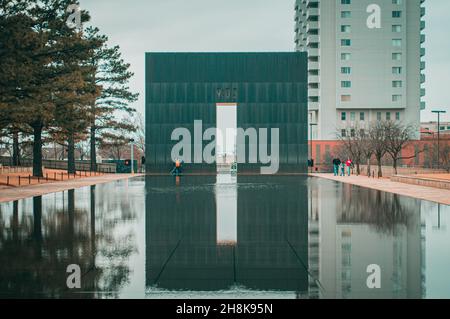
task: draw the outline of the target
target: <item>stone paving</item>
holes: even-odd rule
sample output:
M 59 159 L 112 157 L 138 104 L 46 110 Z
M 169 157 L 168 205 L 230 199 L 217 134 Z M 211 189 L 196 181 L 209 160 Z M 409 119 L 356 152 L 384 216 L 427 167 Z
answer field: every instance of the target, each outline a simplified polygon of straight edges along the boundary
M 4 172 L 2 175 L 0 172 L 0 190 L 9 188 L 10 186 L 15 187 L 20 187 L 39 184 L 59 182 L 69 180 L 97 176 L 105 175 L 105 173 L 99 172 L 94 172 L 78 171 L 75 175 L 71 174 L 69 175 L 66 170 L 44 169 L 43 177 L 39 178 L 31 176 L 33 171 L 29 170 L 23 170 L 18 169 L 17 172 Z
M 392 181 L 386 178 L 378 179 L 369 178 L 365 176 L 354 176 L 337 177 L 332 174 L 309 174 L 310 176 L 322 178 L 387 192 L 434 202 L 450 205 L 450 190 L 406 184 Z M 34 185 L 29 186 L 0 188 L 0 202 L 8 202 L 41 195 L 73 189 L 120 180 L 127 179 L 132 177 L 143 176 L 143 174 L 137 174 L 133 175 L 127 174 L 113 174 L 58 182 L 46 184 Z
M 356 175 L 341 177 L 337 177 L 332 174 L 310 174 L 310 176 L 318 177 L 359 186 L 378 190 L 397 194 L 443 204 L 450 205 L 450 190 L 434 188 L 430 187 L 413 185 L 391 181 L 390 179 L 384 178 L 380 179 L 369 178 L 365 176 L 354 176 Z
M 0 189 L 0 203 L 18 200 L 31 197 L 39 196 L 51 193 L 60 192 L 67 190 L 74 189 L 99 184 L 126 179 L 133 177 L 142 176 L 143 174 L 111 174 L 100 176 L 69 180 L 44 184 L 33 185 L 20 187 L 4 187 Z
M 417 174 L 419 175 L 415 175 L 415 176 L 424 178 L 435 179 L 439 180 L 450 181 L 450 174 Z

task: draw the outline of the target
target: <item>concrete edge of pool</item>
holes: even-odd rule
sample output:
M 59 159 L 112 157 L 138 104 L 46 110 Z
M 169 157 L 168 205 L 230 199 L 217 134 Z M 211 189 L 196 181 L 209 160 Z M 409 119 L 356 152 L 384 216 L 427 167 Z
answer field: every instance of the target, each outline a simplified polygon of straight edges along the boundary
M 111 174 L 101 176 L 91 177 L 51 183 L 34 185 L 28 186 L 4 188 L 0 190 L 0 203 L 14 201 L 28 198 L 38 196 L 74 189 L 100 184 L 142 176 L 145 174 Z
M 365 176 L 348 176 L 342 177 L 331 174 L 321 174 L 309 174 L 310 177 L 322 178 L 334 181 L 377 190 L 385 192 L 392 193 L 408 197 L 429 201 L 446 205 L 450 205 L 450 190 L 435 188 L 432 187 L 415 185 L 392 181 L 389 179 L 372 179 Z
M 450 190 L 408 184 L 392 181 L 388 179 L 371 179 L 361 176 L 337 177 L 332 174 L 306 173 L 287 173 L 285 174 L 278 174 L 275 176 L 306 176 L 318 178 L 322 178 L 334 181 L 396 194 L 446 205 L 450 205 Z M 167 174 L 158 174 L 153 173 L 149 174 L 114 174 L 53 183 L 27 186 L 15 188 L 5 188 L 0 190 L 0 203 L 13 201 L 62 191 L 127 179 L 135 177 L 150 176 L 167 176 Z M 213 176 L 217 174 L 205 173 L 197 173 L 195 174 L 185 174 L 184 177 L 195 176 Z M 256 176 L 259 174 L 245 173 L 240 173 L 239 176 Z

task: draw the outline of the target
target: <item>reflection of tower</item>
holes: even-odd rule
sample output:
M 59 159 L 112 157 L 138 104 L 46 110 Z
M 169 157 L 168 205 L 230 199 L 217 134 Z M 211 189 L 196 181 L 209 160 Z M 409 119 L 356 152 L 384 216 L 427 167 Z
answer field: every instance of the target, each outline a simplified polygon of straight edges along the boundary
M 426 201 L 421 201 L 421 216 L 422 214 L 421 224 L 422 266 L 421 272 L 422 276 L 423 296 L 432 299 L 446 299 L 450 294 L 450 276 L 447 274 L 450 267 L 450 254 L 448 248 L 448 244 L 450 241 L 450 233 L 447 226 L 450 225 L 450 206 Z
M 393 194 L 347 185 L 340 185 L 327 181 L 317 181 L 317 197 L 320 220 L 320 280 L 324 288 L 323 298 L 420 298 L 422 289 L 421 276 L 421 255 L 420 206 L 418 201 Z M 368 275 L 367 267 L 373 264 L 379 265 L 381 269 L 381 289 L 369 289 L 366 284 Z
M 318 283 L 317 281 L 319 277 L 320 253 L 319 249 L 320 247 L 319 219 L 318 209 L 317 188 L 310 184 L 315 182 L 312 179 L 309 184 L 309 205 L 308 228 L 308 266 L 310 273 L 308 284 L 308 297 L 315 299 L 320 297 L 320 293 Z
M 425 298 L 427 297 L 426 284 L 426 257 L 427 253 L 426 248 L 426 231 L 427 233 L 426 227 L 426 223 L 424 213 L 423 215 L 424 210 L 423 203 L 421 206 L 421 219 L 420 223 L 421 245 L 421 253 L 422 251 L 421 258 L 421 271 L 422 293 L 422 297 Z

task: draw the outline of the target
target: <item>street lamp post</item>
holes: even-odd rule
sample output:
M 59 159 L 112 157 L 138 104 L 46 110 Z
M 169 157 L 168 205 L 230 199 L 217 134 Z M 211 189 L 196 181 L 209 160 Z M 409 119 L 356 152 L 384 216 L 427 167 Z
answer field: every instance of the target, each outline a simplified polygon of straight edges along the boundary
M 438 121 L 437 130 L 438 138 L 437 151 L 437 155 L 438 169 L 440 169 L 440 115 L 446 113 L 446 111 L 440 110 L 435 110 L 431 112 L 434 113 L 438 115 Z
M 315 165 L 312 165 L 313 161 L 313 127 L 319 125 L 315 123 L 310 123 L 310 152 L 311 166 L 310 170 L 312 174 L 313 172 L 313 166 Z
M 134 142 L 135 140 L 133 139 L 128 140 L 130 141 L 131 147 L 131 174 L 134 174 Z

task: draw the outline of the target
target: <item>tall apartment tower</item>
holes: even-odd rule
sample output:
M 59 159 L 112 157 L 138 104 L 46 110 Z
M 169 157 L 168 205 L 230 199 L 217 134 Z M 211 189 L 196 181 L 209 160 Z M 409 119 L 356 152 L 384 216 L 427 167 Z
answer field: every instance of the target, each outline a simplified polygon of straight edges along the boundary
M 422 85 L 425 81 L 425 62 L 421 60 L 425 54 L 424 42 L 425 14 L 424 0 L 296 0 L 295 29 L 296 51 L 308 52 L 308 103 L 310 121 L 318 125 L 313 127 L 312 135 L 314 140 L 334 140 L 342 130 L 351 127 L 365 128 L 372 120 L 392 120 L 417 125 L 417 138 L 419 138 L 420 111 L 425 108 L 425 103 L 421 101 L 426 92 Z

